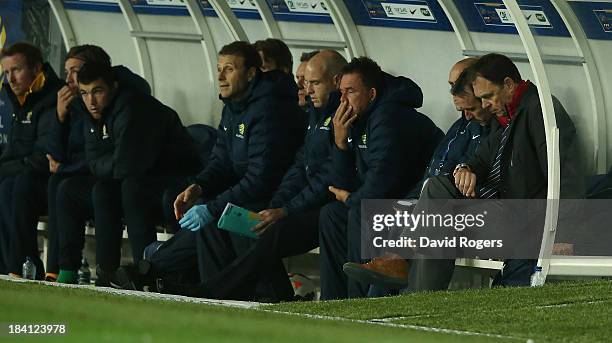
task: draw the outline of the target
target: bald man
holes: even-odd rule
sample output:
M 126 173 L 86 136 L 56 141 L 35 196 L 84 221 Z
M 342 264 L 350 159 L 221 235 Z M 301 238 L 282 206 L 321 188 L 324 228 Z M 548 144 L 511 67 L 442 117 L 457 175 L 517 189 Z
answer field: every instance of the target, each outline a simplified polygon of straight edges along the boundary
M 176 293 L 220 299 L 252 300 L 258 281 L 264 279 L 271 280 L 276 294 L 281 294 L 285 286 L 289 285 L 287 274 L 281 275 L 272 273 L 282 265 L 282 258 L 305 253 L 317 247 L 319 235 L 318 231 L 319 213 L 322 207 L 333 200 L 332 194 L 328 191 L 328 168 L 331 164 L 331 151 L 333 144 L 332 118 L 340 102 L 338 88 L 340 71 L 347 62 L 338 52 L 329 50 L 318 53 L 308 61 L 305 70 L 306 87 L 312 100 L 308 104 L 309 124 L 303 145 L 297 153 L 293 166 L 288 170 L 267 209 L 259 212 L 263 222 L 251 229 L 260 237 L 253 245 L 228 263 L 222 262 L 228 260 L 216 255 L 222 253 L 213 249 L 203 249 L 207 261 L 217 261 L 209 265 L 207 270 L 201 274 L 205 275 L 205 280 L 197 287 L 189 289 L 184 285 L 164 284 L 164 292 Z M 139 282 L 153 285 L 154 275 L 145 275 Z M 290 298 L 280 299 L 285 301 L 293 299 L 293 293 Z
M 455 63 L 449 73 L 448 82 L 451 88 L 451 92 L 454 105 L 461 115 L 450 128 L 434 153 L 423 179 L 405 198 L 412 199 L 419 199 L 424 184 L 429 178 L 444 175 L 450 176 L 458 164 L 472 158 L 481 144 L 490 133 L 490 120 L 493 116 L 490 110 L 483 108 L 480 99 L 476 98 L 469 77 L 469 68 L 477 62 L 477 58 L 468 58 Z M 439 268 L 452 271 L 454 267 L 454 260 L 420 260 L 410 263 L 396 255 L 390 254 L 374 259 L 367 264 L 349 263 L 345 264 L 344 271 L 351 278 L 364 283 L 374 285 L 370 290 L 370 296 L 389 294 L 388 289 L 399 289 L 409 286 L 413 289 L 442 288 L 446 287 L 449 280 L 432 280 L 414 280 L 410 285 L 409 275 L 417 276 L 419 271 L 424 267 L 416 265 L 428 263 L 428 268 Z M 453 275 L 451 272 L 443 275 Z

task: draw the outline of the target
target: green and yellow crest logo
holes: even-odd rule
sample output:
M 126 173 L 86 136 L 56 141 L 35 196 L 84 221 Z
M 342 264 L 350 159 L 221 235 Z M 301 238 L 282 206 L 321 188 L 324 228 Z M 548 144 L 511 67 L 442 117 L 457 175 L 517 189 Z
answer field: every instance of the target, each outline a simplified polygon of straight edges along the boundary
M 364 134 L 361 136 L 361 140 L 362 144 L 365 144 L 363 145 L 367 144 L 367 136 L 368 135 Z
M 328 126 L 330 123 L 332 118 L 331 117 L 327 117 L 327 118 L 324 122 L 324 126 Z
M 32 111 L 31 111 L 27 113 L 26 118 L 27 121 L 31 121 L 33 115 Z
M 243 123 L 241 123 L 238 128 L 239 129 L 239 133 L 240 135 L 244 135 L 246 128 L 245 124 Z

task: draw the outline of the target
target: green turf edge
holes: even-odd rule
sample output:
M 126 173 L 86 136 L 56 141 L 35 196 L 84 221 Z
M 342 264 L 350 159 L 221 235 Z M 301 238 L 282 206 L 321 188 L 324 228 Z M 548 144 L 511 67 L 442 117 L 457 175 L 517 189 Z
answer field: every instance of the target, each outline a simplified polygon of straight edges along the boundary
M 474 337 L 435 333 L 350 322 L 313 319 L 254 310 L 231 308 L 201 304 L 183 303 L 109 294 L 86 289 L 63 288 L 31 283 L 19 283 L 0 280 L 0 306 L 4 309 L 0 313 L 0 323 L 67 323 L 69 333 L 64 336 L 45 336 L 43 341 L 74 342 L 92 341 L 99 342 L 271 342 L 407 342 L 492 342 L 517 341 L 483 337 Z M 41 337 L 20 336 L 19 341 L 41 341 Z
M 602 280 L 589 282 L 565 282 L 550 284 L 536 288 L 499 288 L 483 290 L 469 290 L 438 292 L 425 292 L 385 298 L 301 303 L 287 303 L 265 306 L 272 310 L 341 317 L 365 320 L 379 318 L 409 317 L 395 322 L 405 324 L 461 330 L 521 337 L 528 337 L 551 342 L 582 342 L 609 341 L 605 338 L 612 336 L 612 323 L 609 319 L 607 308 L 612 308 L 612 282 Z M 571 306 L 547 307 L 562 304 L 575 304 Z M 592 312 L 596 307 L 604 316 Z

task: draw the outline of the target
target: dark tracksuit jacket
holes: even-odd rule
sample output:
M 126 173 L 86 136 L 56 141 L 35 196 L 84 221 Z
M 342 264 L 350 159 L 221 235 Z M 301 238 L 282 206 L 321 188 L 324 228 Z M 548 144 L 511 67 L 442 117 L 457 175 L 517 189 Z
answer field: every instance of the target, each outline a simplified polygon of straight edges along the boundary
M 52 124 L 51 137 L 48 148 L 49 152 L 60 164 L 57 174 L 80 173 L 87 173 L 89 170 L 85 154 L 85 124 L 90 115 L 81 98 L 77 96 L 69 105 L 69 119 L 62 123 L 57 120 L 57 114 Z M 131 90 L 142 92 L 145 94 L 150 94 L 150 87 L 147 81 L 123 66 L 115 66 L 113 69 L 120 84 L 125 86 Z
M 283 176 L 293 161 L 296 151 L 303 142 L 304 132 L 304 114 L 297 104 L 297 87 L 291 76 L 279 71 L 272 71 L 264 73 L 258 72 L 250 84 L 245 98 L 239 101 L 232 101 L 228 99 L 222 99 L 225 104 L 218 130 L 217 141 L 213 149 L 209 163 L 206 167 L 196 178 L 195 182 L 202 187 L 204 199 L 212 199 L 207 202 L 208 211 L 215 217 L 219 217 L 228 202 L 257 211 L 266 207 L 281 181 Z
M 46 62 L 43 67 L 45 82 L 41 89 L 28 95 L 22 106 L 8 84 L 3 85 L 3 92 L 12 104 L 13 115 L 7 143 L 0 158 L 0 183 L 3 189 L 0 199 L 1 206 L 0 219 L 0 271 L 21 274 L 21 266 L 27 256 L 31 256 L 37 267 L 37 278 L 41 279 L 44 273 L 42 262 L 38 257 L 38 248 L 36 236 L 36 224 L 39 215 L 45 213 L 45 202 L 46 184 L 49 173 L 49 167 L 46 155 L 50 128 L 56 109 L 57 91 L 61 88 L 62 84 L 51 67 Z
M 49 65 L 45 62 L 43 70 L 46 80 L 43 88 L 39 91 L 28 95 L 24 104 L 20 105 L 15 95 L 7 83 L 3 85 L 3 92 L 7 93 L 7 98 L 11 101 L 13 110 L 12 127 L 9 133 L 8 141 L 0 158 L 0 178 L 19 174 L 28 169 L 45 174 L 49 174 L 49 167 L 46 155 L 51 126 L 55 116 L 58 90 L 62 87 L 62 83 Z
M 419 198 L 423 184 L 428 178 L 440 175 L 452 175 L 456 165 L 464 162 L 472 158 L 480 145 L 488 137 L 490 130 L 490 123 L 484 126 L 475 120 L 468 120 L 462 115 L 450 128 L 436 149 L 423 178 L 419 183 L 405 198 Z
M 63 241 L 62 264 L 66 265 L 73 265 L 69 268 L 78 268 L 81 260 L 80 253 L 72 253 L 68 252 L 72 246 L 78 247 L 78 251 L 82 251 L 82 243 L 72 243 L 76 242 L 82 242 L 82 225 L 75 226 L 74 222 L 80 222 L 81 214 L 78 221 L 69 220 L 74 212 L 66 214 L 63 210 L 65 204 L 58 203 L 58 194 L 67 194 L 65 179 L 76 175 L 85 176 L 90 175 L 90 170 L 87 163 L 85 149 L 85 126 L 91 116 L 80 96 L 76 96 L 69 105 L 67 118 L 62 124 L 56 117 L 52 122 L 52 132 L 48 147 L 49 153 L 56 160 L 61 163 L 56 173 L 48 180 L 48 239 L 47 272 L 59 272 L 59 256 L 60 244 L 58 231 L 60 227 L 65 233 Z M 115 66 L 113 70 L 119 82 L 131 90 L 140 91 L 146 94 L 150 94 L 150 87 L 144 79 L 122 66 Z M 70 187 L 77 187 L 73 181 Z M 93 177 L 89 180 L 84 182 L 93 182 Z M 63 190 L 59 193 L 58 191 L 62 186 Z M 75 260 L 70 262 L 66 260 Z
M 331 166 L 331 150 L 334 145 L 333 125 L 332 120 L 340 101 L 340 92 L 332 92 L 326 107 L 318 110 L 310 101 L 308 105 L 309 121 L 304 144 L 298 152 L 294 163 L 284 177 L 280 186 L 269 205 L 270 208 L 284 208 L 288 216 L 317 206 L 321 206 L 334 198 L 327 188 L 329 184 L 329 170 Z
M 102 118 L 98 121 L 89 116 L 85 126 L 86 156 L 90 170 L 97 179 L 123 179 L 132 177 L 149 176 L 180 175 L 199 168 L 199 164 L 194 142 L 182 124 L 176 112 L 156 99 L 149 95 L 130 91 L 120 84 L 115 97 L 104 112 Z
M 501 179 L 499 189 L 499 197 L 503 199 L 545 199 L 547 192 L 547 155 L 544 125 L 537 88 L 531 84 L 527 90 L 523 93 L 510 129 L 509 137 L 502 154 L 501 169 Z M 553 96 L 556 121 L 560 134 L 559 140 L 561 164 L 561 179 L 562 194 L 572 193 L 576 191 L 575 184 L 576 166 L 574 162 L 577 140 L 574 124 L 559 101 Z M 478 186 L 486 180 L 500 144 L 503 129 L 497 120 L 492 120 L 491 133 L 468 164 L 477 177 Z
M 352 192 L 345 205 L 359 208 L 362 199 L 400 198 L 405 196 L 421 179 L 434 150 L 442 138 L 444 133 L 428 118 L 414 109 L 422 106 L 422 93 L 419 87 L 410 79 L 403 77 L 394 77 L 385 73 L 383 87 L 377 98 L 360 116 L 351 128 L 348 140 L 349 150 L 343 151 L 334 145 L 333 154 L 334 171 L 332 175 L 332 183 L 335 187 Z

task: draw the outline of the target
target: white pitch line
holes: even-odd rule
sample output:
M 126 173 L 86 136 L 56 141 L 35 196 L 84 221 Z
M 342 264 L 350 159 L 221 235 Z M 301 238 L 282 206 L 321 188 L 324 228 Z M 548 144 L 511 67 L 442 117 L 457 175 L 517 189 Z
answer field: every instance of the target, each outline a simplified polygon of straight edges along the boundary
M 262 305 L 261 303 L 244 301 L 222 300 L 200 298 L 196 298 L 178 295 L 156 293 L 152 292 L 145 292 L 130 290 L 125 290 L 106 287 L 98 287 L 91 285 L 61 284 L 62 283 L 19 279 L 13 278 L 6 275 L 0 275 L 0 279 L 13 282 L 26 283 L 36 283 L 54 287 L 85 289 L 102 293 L 104 293 L 125 296 L 132 296 L 149 299 L 169 301 L 202 304 L 213 305 L 227 307 L 248 309 Z
M 341 317 L 299 313 L 264 309 L 262 305 L 269 305 L 255 302 L 210 299 L 200 298 L 194 298 L 185 296 L 128 290 L 123 290 L 105 287 L 98 287 L 86 285 L 64 284 L 53 282 L 39 281 L 13 278 L 6 275 L 0 275 L 0 279 L 13 282 L 26 283 L 36 283 L 54 287 L 86 289 L 103 293 L 125 296 L 132 296 L 149 299 L 210 305 L 233 308 L 249 309 L 263 312 L 295 316 L 305 318 L 324 320 L 340 321 L 397 328 L 410 329 L 421 331 L 439 333 L 452 334 L 466 336 L 476 336 L 503 339 L 510 339 L 529 343 L 533 343 L 533 340 L 517 337 L 468 331 L 449 329 L 395 323 L 389 322 L 392 320 L 400 320 L 406 318 L 415 318 L 413 317 L 400 317 L 380 319 L 364 320 L 353 319 Z
M 605 300 L 599 300 L 584 302 L 576 302 L 566 303 L 556 304 L 546 305 L 536 306 L 533 308 L 539 309 L 554 308 L 571 306 L 582 305 L 588 305 L 602 303 L 610 302 L 610 298 Z
M 269 310 L 259 307 L 257 307 L 252 310 L 302 317 L 313 319 L 339 321 L 350 322 L 364 324 L 375 325 L 398 328 L 411 329 L 422 331 L 438 333 L 453 334 L 465 336 L 477 336 L 504 339 L 509 339 L 527 342 L 531 341 L 529 339 L 521 337 L 507 336 L 495 334 L 491 334 L 476 332 L 459 330 L 420 326 L 408 324 L 401 324 L 375 320 L 366 320 L 352 319 L 343 317 L 319 315 L 300 313 L 273 310 Z

